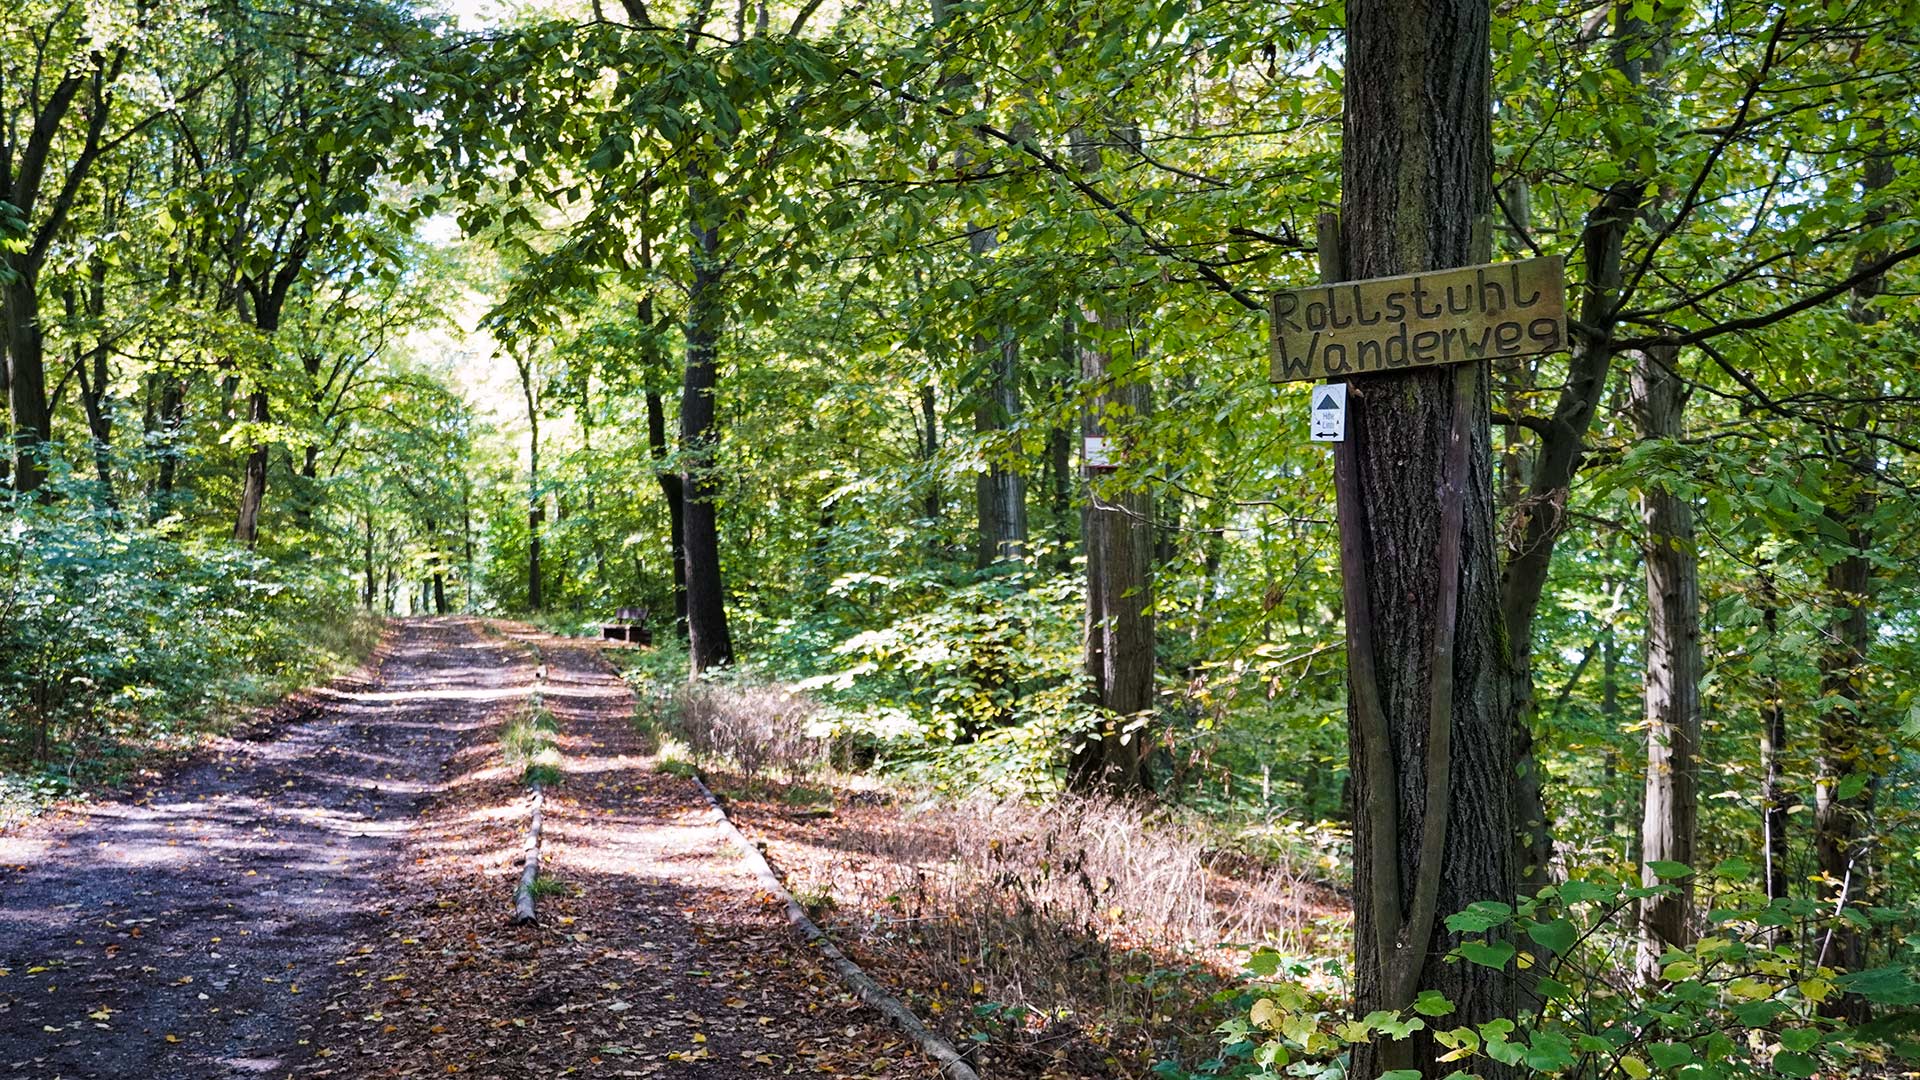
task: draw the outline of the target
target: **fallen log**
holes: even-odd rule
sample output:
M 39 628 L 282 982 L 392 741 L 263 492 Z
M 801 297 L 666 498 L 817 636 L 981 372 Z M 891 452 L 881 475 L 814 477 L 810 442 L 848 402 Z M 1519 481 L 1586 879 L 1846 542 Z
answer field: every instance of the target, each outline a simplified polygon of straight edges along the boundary
M 530 800 L 531 810 L 528 831 L 523 850 L 523 869 L 515 896 L 515 910 L 514 921 L 520 925 L 535 922 L 534 888 L 539 872 L 542 822 L 543 788 L 538 781 L 532 785 Z
M 978 1075 L 952 1044 L 925 1026 L 909 1008 L 864 972 L 840 950 L 794 898 L 764 856 L 731 819 L 718 798 L 701 776 L 692 777 L 763 887 L 784 902 L 788 919 L 810 945 L 829 961 L 839 979 L 865 1003 L 876 1010 L 917 1044 L 920 1050 L 935 1061 L 946 1080 L 979 1080 Z

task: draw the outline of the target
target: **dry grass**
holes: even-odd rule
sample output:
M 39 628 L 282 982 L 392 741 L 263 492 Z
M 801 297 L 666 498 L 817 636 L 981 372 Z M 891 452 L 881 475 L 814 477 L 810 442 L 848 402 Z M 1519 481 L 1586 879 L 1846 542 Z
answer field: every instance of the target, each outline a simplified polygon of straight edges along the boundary
M 674 692 L 672 729 L 700 761 L 731 763 L 750 783 L 775 772 L 789 781 L 804 776 L 825 759 L 826 743 L 807 734 L 807 725 L 817 708 L 809 698 L 777 685 L 692 682 Z
M 1139 803 L 1073 796 L 1045 804 L 984 798 L 903 808 L 856 791 L 832 818 L 799 817 L 766 801 L 743 806 L 748 823 L 778 839 L 773 852 L 795 891 L 889 979 L 923 993 L 932 1016 L 962 1043 L 984 1037 L 994 1070 L 1011 1075 L 1135 1075 L 1158 1057 L 1197 1054 L 1217 1045 L 1212 994 L 1230 981 L 1245 941 L 1278 941 L 1285 951 L 1303 951 L 1333 900 L 1302 871 L 1219 854 L 1206 823 Z
M 828 768 L 828 743 L 805 734 L 816 705 L 781 686 L 700 682 L 678 686 L 647 709 L 678 745 L 666 749 L 717 770 L 738 821 L 763 841 L 794 895 L 868 968 L 962 1046 L 976 1046 L 979 1066 L 994 1075 L 1036 1077 L 1139 1076 L 1159 1059 L 1212 1056 L 1223 1009 L 1213 995 L 1235 983 L 1246 946 L 1262 942 L 1296 955 L 1325 950 L 1343 929 L 1344 902 L 1324 887 L 1312 858 L 1257 858 L 1246 854 L 1217 822 L 1143 801 L 1067 795 L 1045 802 L 977 795 L 963 800 L 890 788 L 871 777 L 839 775 Z

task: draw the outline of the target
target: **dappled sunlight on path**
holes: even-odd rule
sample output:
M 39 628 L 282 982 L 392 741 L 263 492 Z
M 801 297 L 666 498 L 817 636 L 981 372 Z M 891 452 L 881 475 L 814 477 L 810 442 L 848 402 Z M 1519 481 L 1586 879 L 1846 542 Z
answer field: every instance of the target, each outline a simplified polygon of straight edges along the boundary
M 691 782 L 654 771 L 653 746 L 632 726 L 633 696 L 589 646 L 507 626 L 504 635 L 539 650 L 546 672 L 538 698 L 557 720 L 561 781 L 547 792 L 538 925 L 514 927 L 508 920 L 527 805 L 521 783 L 469 749 L 455 764 L 472 780 L 438 794 L 408 842 L 416 862 L 392 881 L 398 915 L 349 965 L 358 981 L 328 1005 L 333 1022 L 315 1034 L 314 1059 L 301 1075 L 354 1078 L 446 1074 L 515 1080 L 530 1076 L 749 1078 L 845 1073 L 876 1077 L 927 1077 L 931 1069 L 834 982 L 800 943 L 744 865 Z
M 304 1037 L 317 993 L 336 973 L 334 945 L 344 935 L 380 925 L 378 873 L 393 864 L 422 800 L 450 783 L 443 766 L 457 750 L 493 733 L 494 713 L 527 695 L 533 670 L 468 618 L 402 623 L 359 683 L 312 692 L 300 714 L 255 741 L 224 739 L 200 762 L 142 792 L 66 812 L 0 841 L 0 1077 L 218 1077 L 279 1071 Z

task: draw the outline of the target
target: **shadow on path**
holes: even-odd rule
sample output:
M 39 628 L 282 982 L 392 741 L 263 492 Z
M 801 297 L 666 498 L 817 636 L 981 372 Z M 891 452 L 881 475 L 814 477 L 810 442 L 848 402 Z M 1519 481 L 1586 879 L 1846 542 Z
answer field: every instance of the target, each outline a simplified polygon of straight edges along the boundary
M 170 1080 L 283 1074 L 338 976 L 341 942 L 378 933 L 384 922 L 382 875 L 396 867 L 419 809 L 451 783 L 447 766 L 457 753 L 493 737 L 499 714 L 526 697 L 534 676 L 522 650 L 484 634 L 478 619 L 443 618 L 402 622 L 377 655 L 377 677 L 315 691 L 306 716 L 255 741 L 223 741 L 213 754 L 137 794 L 78 808 L 0 837 L 0 1077 Z

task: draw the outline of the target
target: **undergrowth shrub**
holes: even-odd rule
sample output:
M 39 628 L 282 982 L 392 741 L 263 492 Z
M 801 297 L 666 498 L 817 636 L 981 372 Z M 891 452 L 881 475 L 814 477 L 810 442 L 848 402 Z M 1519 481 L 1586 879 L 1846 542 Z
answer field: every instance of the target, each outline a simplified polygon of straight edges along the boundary
M 930 982 L 957 987 L 974 1001 L 960 1034 L 1042 1060 L 1066 1043 L 1100 1046 L 1142 1063 L 1164 1053 L 1196 1053 L 1225 1014 L 1213 997 L 1238 954 L 1231 942 L 1253 939 L 1304 940 L 1321 897 L 1311 877 L 1288 865 L 1253 865 L 1221 851 L 1218 830 L 1197 817 L 1136 802 L 1073 795 L 1042 802 L 977 795 L 956 803 L 932 802 L 868 828 L 846 823 L 835 830 L 836 843 L 866 857 L 821 869 L 827 880 L 807 882 L 809 893 L 833 898 L 838 932 L 875 945 L 911 947 L 934 968 Z
M 357 616 L 344 581 L 315 573 L 307 563 L 281 563 L 226 541 L 171 536 L 166 528 L 143 525 L 75 497 L 45 503 L 21 500 L 0 525 L 0 769 L 53 771 L 64 781 L 89 768 L 109 768 L 116 756 L 154 738 L 188 732 L 207 723 L 224 707 L 259 703 L 299 686 L 327 664 L 364 653 L 379 630 L 377 621 Z
M 1515 1016 L 1468 1025 L 1450 1021 L 1455 1005 L 1437 992 L 1423 991 L 1409 1009 L 1355 1017 L 1347 1008 L 1342 987 L 1307 980 L 1314 973 L 1269 952 L 1253 954 L 1248 967 L 1265 984 L 1228 995 L 1238 1014 L 1221 1027 L 1224 1051 L 1195 1076 L 1275 1080 L 1279 1077 L 1342 1078 L 1352 1045 L 1428 1031 L 1444 1052 L 1440 1059 L 1455 1078 L 1498 1070 L 1524 1077 L 1713 1080 L 1907 1075 L 1920 1058 L 1920 939 L 1899 936 L 1914 925 L 1914 906 L 1842 909 L 1810 897 L 1770 899 L 1752 885 L 1752 866 L 1733 858 L 1703 877 L 1695 889 L 1705 919 L 1693 944 L 1666 949 L 1651 980 L 1636 971 L 1638 906 L 1646 898 L 1671 895 L 1692 870 L 1675 863 L 1654 864 L 1661 883 L 1575 879 L 1514 903 L 1479 902 L 1445 920 L 1460 940 L 1447 962 L 1482 965 L 1512 977 L 1532 1007 Z M 1825 942 L 1835 933 L 1861 933 L 1890 944 L 1868 969 L 1844 972 L 1827 963 Z
M 1049 573 L 1033 567 L 1000 566 L 961 583 L 934 576 L 896 578 L 866 573 L 850 574 L 834 582 L 828 591 L 849 627 L 833 648 L 829 669 L 799 681 L 798 687 L 819 695 L 826 707 L 822 717 L 840 745 L 861 763 L 872 758 L 949 792 L 986 788 L 1002 793 L 1055 791 L 1061 786 L 1067 753 L 1084 733 L 1098 729 L 1100 718 L 1088 701 L 1083 666 L 1084 586 L 1078 573 Z M 876 626 L 871 611 L 885 613 Z

